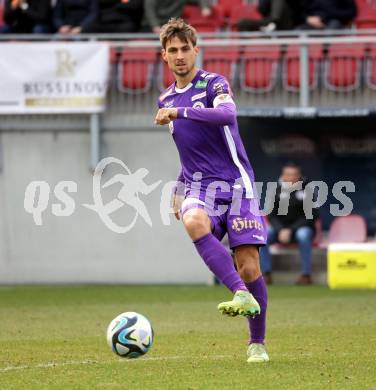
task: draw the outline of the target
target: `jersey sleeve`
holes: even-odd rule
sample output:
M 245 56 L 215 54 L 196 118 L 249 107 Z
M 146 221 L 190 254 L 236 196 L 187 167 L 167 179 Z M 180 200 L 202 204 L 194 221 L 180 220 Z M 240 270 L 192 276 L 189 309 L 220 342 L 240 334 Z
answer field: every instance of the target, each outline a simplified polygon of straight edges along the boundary
M 209 81 L 207 88 L 207 92 L 208 102 L 209 107 L 216 107 L 220 104 L 225 103 L 231 103 L 235 105 L 235 103 L 233 100 L 233 94 L 229 83 L 225 77 L 219 75 Z

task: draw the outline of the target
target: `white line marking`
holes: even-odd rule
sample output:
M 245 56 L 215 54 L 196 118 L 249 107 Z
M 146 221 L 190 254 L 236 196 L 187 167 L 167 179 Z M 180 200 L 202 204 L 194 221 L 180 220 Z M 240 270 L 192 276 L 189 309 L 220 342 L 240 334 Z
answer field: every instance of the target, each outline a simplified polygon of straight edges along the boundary
M 234 357 L 230 355 L 214 355 L 212 356 L 194 356 L 196 357 L 188 356 L 177 356 L 157 357 L 153 357 L 137 359 L 127 359 L 119 358 L 114 360 L 98 361 L 91 360 L 83 361 L 52 362 L 34 365 L 12 366 L 4 367 L 0 368 L 0 373 L 19 370 L 34 369 L 43 368 L 57 368 L 72 365 L 89 365 L 115 363 L 129 363 L 137 361 L 159 361 L 168 360 L 203 359 L 224 359 Z

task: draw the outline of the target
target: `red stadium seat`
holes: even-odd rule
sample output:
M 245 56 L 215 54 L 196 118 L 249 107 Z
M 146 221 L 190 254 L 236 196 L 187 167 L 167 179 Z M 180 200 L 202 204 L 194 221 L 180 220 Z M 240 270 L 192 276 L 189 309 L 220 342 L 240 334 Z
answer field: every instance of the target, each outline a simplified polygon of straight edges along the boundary
M 376 90 L 376 45 L 371 45 L 370 47 L 369 54 L 366 61 L 366 83 L 369 88 Z
M 133 93 L 142 93 L 150 90 L 153 73 L 157 57 L 157 52 L 156 48 L 124 48 L 121 54 L 118 70 L 118 84 L 119 88 L 122 92 Z
M 4 22 L 4 6 L 2 2 L 0 2 L 0 26 L 3 26 Z
M 201 7 L 192 5 L 188 5 L 184 7 L 183 14 L 183 18 L 190 24 L 199 32 L 212 32 L 219 31 L 224 24 L 224 16 L 222 11 L 220 7 L 214 6 L 211 7 L 212 13 L 210 16 L 206 17 L 201 15 Z
M 355 23 L 358 29 L 371 29 L 376 28 L 376 2 L 368 1 L 362 1 L 360 4 L 358 1 L 358 14 Z
M 245 5 L 245 4 L 244 0 L 218 0 L 217 5 L 217 6 L 221 8 L 223 13 L 224 17 L 229 18 L 233 10 L 237 8 Z
M 329 243 L 344 243 L 349 242 L 354 243 L 358 242 L 359 243 L 367 241 L 367 228 L 365 220 L 362 216 L 355 214 L 350 215 L 342 217 L 336 217 L 333 221 L 330 227 L 329 232 L 328 239 Z
M 243 5 L 245 4 L 238 6 L 231 9 L 231 12 L 229 20 L 230 29 L 233 31 L 237 31 L 237 24 L 240 20 L 245 19 L 253 19 L 258 20 L 262 19 L 262 15 L 258 12 L 257 7 L 256 5 Z
M 159 68 L 159 77 L 158 75 L 159 80 L 158 82 L 159 88 L 161 92 L 163 91 L 171 85 L 175 80 L 175 78 L 173 74 L 168 67 L 167 63 L 165 63 L 162 58 L 161 61 Z
M 296 45 L 292 45 L 288 47 L 286 55 L 283 62 L 283 80 L 284 88 L 290 91 L 299 91 L 300 85 L 300 47 Z M 322 45 L 315 45 L 309 47 L 309 84 L 311 89 L 315 89 L 317 87 L 320 73 L 320 68 L 321 62 L 323 58 L 323 49 Z
M 275 87 L 278 79 L 278 73 L 280 65 L 281 51 L 280 46 L 275 46 L 255 47 L 247 49 L 243 55 L 242 62 L 242 67 L 240 75 L 241 83 L 241 88 L 246 91 L 256 93 L 269 92 Z
M 365 50 L 366 48 L 364 44 L 354 44 L 350 45 L 336 44 L 330 46 L 327 59 L 325 65 L 325 72 L 324 76 L 325 80 L 325 84 L 328 89 L 335 91 L 351 91 L 356 89 L 360 86 L 362 66 L 365 55 Z
M 206 47 L 204 50 L 204 64 L 203 68 L 209 72 L 218 73 L 226 77 L 229 81 L 232 86 L 234 85 L 236 74 L 236 66 L 240 56 L 240 52 L 239 48 L 235 46 L 229 47 L 221 46 L 223 47 Z

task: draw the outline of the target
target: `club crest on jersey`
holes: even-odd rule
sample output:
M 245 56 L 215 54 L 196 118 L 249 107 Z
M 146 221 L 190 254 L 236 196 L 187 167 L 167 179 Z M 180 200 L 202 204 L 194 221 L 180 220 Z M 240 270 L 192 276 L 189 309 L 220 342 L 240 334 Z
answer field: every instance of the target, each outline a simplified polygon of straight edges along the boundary
M 225 92 L 225 86 L 221 83 L 215 83 L 213 86 L 213 88 L 214 92 L 218 95 L 226 93 Z
M 166 108 L 170 108 L 173 107 L 174 101 L 175 100 L 170 100 L 172 101 L 168 101 L 164 103 L 164 107 Z
M 203 89 L 206 88 L 207 84 L 208 84 L 208 80 L 200 80 L 195 84 L 195 88 L 199 89 Z
M 193 108 L 205 108 L 205 107 L 204 103 L 200 101 L 196 101 L 193 105 Z

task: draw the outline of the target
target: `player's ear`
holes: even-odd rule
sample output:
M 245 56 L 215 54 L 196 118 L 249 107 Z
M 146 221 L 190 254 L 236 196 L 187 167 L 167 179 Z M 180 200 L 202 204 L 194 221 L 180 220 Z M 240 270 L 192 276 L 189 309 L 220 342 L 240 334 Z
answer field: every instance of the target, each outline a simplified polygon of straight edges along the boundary
M 196 46 L 194 46 L 194 51 L 197 56 L 199 52 L 199 48 Z
M 167 62 L 167 54 L 165 49 L 162 49 L 161 52 L 162 57 L 165 62 Z

